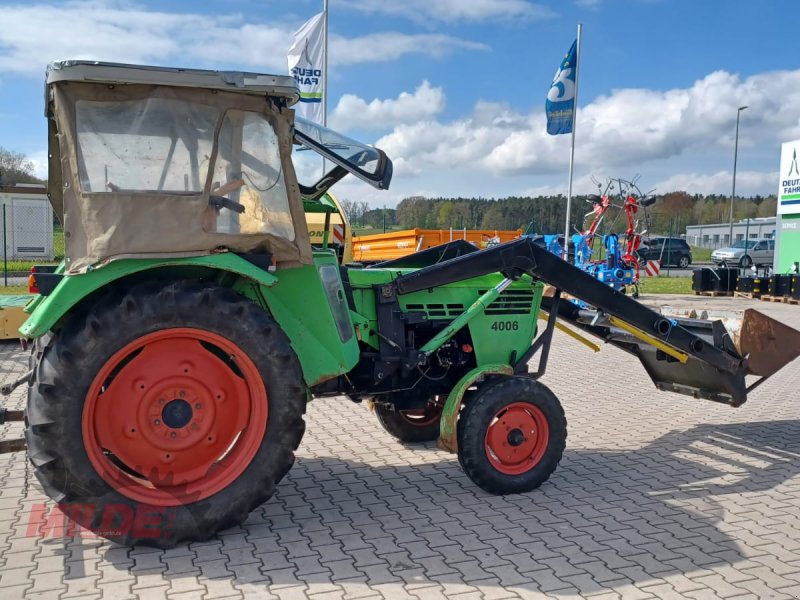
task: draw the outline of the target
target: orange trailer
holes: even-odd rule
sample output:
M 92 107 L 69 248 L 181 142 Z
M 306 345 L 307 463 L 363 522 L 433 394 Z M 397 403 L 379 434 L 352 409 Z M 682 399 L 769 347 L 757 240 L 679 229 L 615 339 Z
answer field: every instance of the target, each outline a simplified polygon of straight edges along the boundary
M 456 240 L 465 240 L 482 249 L 499 243 L 503 243 L 521 237 L 523 230 L 478 230 L 456 229 L 421 229 L 417 228 L 369 235 L 353 237 L 353 259 L 357 262 L 369 263 L 395 259 L 435 246 Z

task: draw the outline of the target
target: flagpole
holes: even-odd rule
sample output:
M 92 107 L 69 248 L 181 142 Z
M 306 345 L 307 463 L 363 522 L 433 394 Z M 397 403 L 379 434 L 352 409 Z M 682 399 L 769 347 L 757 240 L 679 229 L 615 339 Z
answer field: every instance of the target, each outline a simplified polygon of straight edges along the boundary
M 571 149 L 569 165 L 569 178 L 567 202 L 565 232 L 564 257 L 567 261 L 569 257 L 570 229 L 570 220 L 571 204 L 573 181 L 573 172 L 575 145 L 576 119 L 578 103 L 579 70 L 580 60 L 580 56 L 582 25 L 579 22 L 577 30 L 575 86 L 574 101 L 572 116 L 571 135 Z
M 324 33 L 324 39 L 323 43 L 324 53 L 324 61 L 323 66 L 324 70 L 323 75 L 323 121 L 322 125 L 326 127 L 327 125 L 328 88 L 328 0 L 324 0 L 323 3 L 324 21 L 324 25 L 323 29 Z

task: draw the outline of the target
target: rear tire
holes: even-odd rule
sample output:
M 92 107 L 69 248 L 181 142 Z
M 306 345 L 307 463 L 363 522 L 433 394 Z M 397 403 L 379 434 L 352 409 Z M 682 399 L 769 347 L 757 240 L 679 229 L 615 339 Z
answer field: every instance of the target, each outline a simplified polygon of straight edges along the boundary
M 375 404 L 374 408 L 379 423 L 388 433 L 403 443 L 419 443 L 437 440 L 440 433 L 440 424 L 442 411 L 440 406 L 430 403 L 425 409 L 420 411 L 402 411 L 394 410 L 382 404 Z
M 537 381 L 521 377 L 508 377 L 478 392 L 476 397 L 465 405 L 460 415 L 458 425 L 458 444 L 459 462 L 470 479 L 487 492 L 498 495 L 528 492 L 538 487 L 547 480 L 560 462 L 566 444 L 567 424 L 564 412 L 556 396 L 545 386 Z
M 684 255 L 685 256 L 681 256 L 678 262 L 678 267 L 684 269 L 688 268 L 690 264 L 690 260 L 688 256 Z
M 299 362 L 282 330 L 261 308 L 228 289 L 196 282 L 178 282 L 171 284 L 141 284 L 125 292 L 111 292 L 84 311 L 74 314 L 64 327 L 53 335 L 38 361 L 35 378 L 28 395 L 26 438 L 29 456 L 43 489 L 78 524 L 123 545 L 140 544 L 168 548 L 181 542 L 202 540 L 245 520 L 249 512 L 272 496 L 276 485 L 290 469 L 303 434 L 306 391 Z M 189 412 L 166 409 L 173 404 Z

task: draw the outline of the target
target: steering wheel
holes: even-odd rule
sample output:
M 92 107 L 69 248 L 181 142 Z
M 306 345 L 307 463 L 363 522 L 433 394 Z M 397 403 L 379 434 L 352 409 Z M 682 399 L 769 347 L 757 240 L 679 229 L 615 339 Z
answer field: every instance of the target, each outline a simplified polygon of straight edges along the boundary
M 214 189 L 209 197 L 209 205 L 216 207 L 217 209 L 226 208 L 240 214 L 245 212 L 244 206 L 224 196 L 246 185 L 243 179 L 231 179 L 219 187 Z

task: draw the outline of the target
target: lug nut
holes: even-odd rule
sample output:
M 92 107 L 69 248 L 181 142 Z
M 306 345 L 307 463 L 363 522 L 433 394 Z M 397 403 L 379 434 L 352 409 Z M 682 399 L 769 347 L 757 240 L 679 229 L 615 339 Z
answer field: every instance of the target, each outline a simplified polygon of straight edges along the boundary
M 159 426 L 161 423 L 159 419 L 155 419 L 157 420 L 154 420 L 154 424 L 157 426 Z
M 202 408 L 202 404 L 198 402 L 198 403 L 195 404 L 195 409 L 200 409 Z
M 170 436 L 173 438 L 175 438 L 177 434 L 173 431 L 174 432 L 171 432 Z

